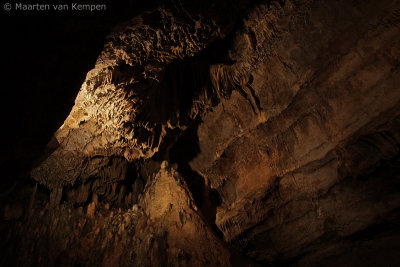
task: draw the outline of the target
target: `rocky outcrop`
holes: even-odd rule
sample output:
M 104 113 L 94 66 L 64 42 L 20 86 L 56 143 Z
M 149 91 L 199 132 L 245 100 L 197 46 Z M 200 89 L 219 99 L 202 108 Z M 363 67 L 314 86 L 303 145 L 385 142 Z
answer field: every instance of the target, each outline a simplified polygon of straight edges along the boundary
M 103 51 L 97 61 L 95 68 L 88 73 L 69 116 L 48 145 L 49 154 L 40 165 L 31 172 L 32 177 L 52 190 L 52 199 L 59 203 L 64 187 L 83 188 L 77 191 L 91 191 L 110 198 L 106 191 L 115 191 L 115 186 L 126 178 L 128 163 L 153 157 L 157 152 L 163 156 L 177 135 L 184 130 L 205 105 L 198 104 L 205 100 L 207 78 L 203 78 L 206 63 L 200 62 L 198 68 L 196 59 L 179 64 L 173 62 L 194 56 L 217 38 L 224 37 L 231 28 L 234 21 L 228 16 L 221 20 L 218 14 L 206 12 L 192 15 L 184 6 L 173 6 L 172 9 L 160 8 L 151 12 L 146 12 L 117 27 L 108 37 Z M 199 82 L 189 91 L 181 80 L 186 79 L 185 75 L 190 75 Z M 77 196 L 74 201 L 84 203 L 89 195 L 74 192 L 65 194 L 72 197 Z M 128 203 L 134 202 L 135 195 L 126 199 Z M 104 190 L 96 190 L 98 180 Z M 196 68 L 200 69 L 200 73 L 196 73 Z M 239 10 L 232 9 L 233 14 Z
M 121 27 L 122 29 L 109 36 L 108 40 L 95 68 L 89 73 L 78 95 L 73 109 L 61 128 L 56 133 L 52 145 L 54 150 L 42 164 L 32 172 L 32 176 L 40 182 L 53 188 L 75 183 L 78 178 L 84 181 L 88 177 L 104 173 L 98 165 L 109 163 L 111 157 L 123 157 L 128 161 L 152 157 L 158 150 L 166 133 L 178 127 L 176 120 L 179 115 L 179 96 L 165 90 L 158 85 L 166 65 L 177 59 L 192 55 L 200 50 L 217 36 L 221 36 L 213 24 L 198 20 L 180 21 L 166 10 L 161 9 L 135 18 Z M 104 175 L 112 179 L 124 178 L 124 173 L 119 172 L 112 175 L 106 171 Z M 160 23 L 159 27 L 152 27 L 151 23 Z M 123 166 L 123 160 L 116 165 Z M 196 30 L 192 33 L 188 30 L 192 28 Z M 168 93 L 174 94 L 169 99 Z
M 23 252 L 18 260 L 16 265 L 50 265 L 73 266 L 80 265 L 91 266 L 95 265 L 102 266 L 201 266 L 209 265 L 214 266 L 238 266 L 254 266 L 248 260 L 232 254 L 228 246 L 215 234 L 213 230 L 203 219 L 184 180 L 178 172 L 166 162 L 163 162 L 160 169 L 144 190 L 138 205 L 133 205 L 130 209 L 117 210 L 96 200 L 91 201 L 85 212 L 82 208 L 76 209 L 71 206 L 63 204 L 56 208 L 46 207 L 40 211 L 40 205 L 36 205 L 38 217 L 30 219 L 31 232 L 26 235 L 19 245 Z M 49 252 L 46 256 L 40 249 L 47 247 L 46 242 L 50 242 Z M 38 246 L 31 252 L 31 240 L 38 240 Z
M 188 5 L 164 7 L 132 19 L 116 28 L 108 38 L 94 70 L 89 72 L 70 114 L 49 144 L 47 157 L 31 173 L 33 179 L 50 190 L 49 199 L 33 207 L 33 214 L 47 214 L 47 219 L 30 217 L 25 224 L 36 230 L 24 243 L 27 251 L 32 247 L 31 241 L 42 236 L 48 237 L 55 250 L 47 258 L 52 263 L 117 266 L 133 265 L 148 266 L 168 265 L 197 266 L 277 264 L 308 266 L 349 264 L 362 266 L 400 263 L 394 253 L 398 248 L 400 225 L 399 209 L 400 91 L 400 60 L 399 1 L 344 1 L 326 2 L 304 1 L 262 1 L 251 5 L 237 4 L 224 16 L 215 12 L 226 4 L 222 0 L 196 14 Z M 42 251 L 37 251 L 33 260 L 30 253 L 23 253 L 24 261 L 41 264 Z M 22 223 L 14 230 L 23 237 Z M 63 238 L 72 232 L 72 240 Z M 69 219 L 73 226 L 67 227 Z

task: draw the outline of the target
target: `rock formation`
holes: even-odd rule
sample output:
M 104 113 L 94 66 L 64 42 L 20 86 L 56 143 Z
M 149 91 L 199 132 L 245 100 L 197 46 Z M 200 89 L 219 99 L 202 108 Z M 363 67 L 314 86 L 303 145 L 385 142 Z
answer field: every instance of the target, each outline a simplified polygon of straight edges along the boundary
M 2 264 L 82 266 L 261 266 L 265 265 L 304 266 L 353 266 L 399 265 L 400 234 L 400 0 L 336 1 L 281 1 L 216 1 L 208 6 L 184 1 L 173 1 L 118 25 L 108 36 L 94 68 L 87 75 L 69 115 L 49 143 L 42 161 L 30 171 L 33 185 L 20 192 L 22 200 L 2 201 L 4 222 L 14 222 L 6 238 L 10 245 L 2 248 L 9 256 L 2 260 Z

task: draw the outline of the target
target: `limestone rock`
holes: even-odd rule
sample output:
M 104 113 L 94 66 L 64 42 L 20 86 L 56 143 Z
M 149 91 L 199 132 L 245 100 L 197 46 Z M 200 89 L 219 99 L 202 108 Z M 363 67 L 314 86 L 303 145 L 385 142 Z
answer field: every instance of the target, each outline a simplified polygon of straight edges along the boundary
M 29 265 L 42 264 L 125 266 L 248 266 L 267 265 L 330 266 L 353 265 L 357 266 L 400 265 L 398 253 L 400 237 L 400 87 L 400 0 L 334 1 L 288 0 L 282 1 L 233 2 L 230 10 L 224 0 L 196 11 L 185 1 L 175 1 L 119 25 L 109 36 L 93 70 L 88 73 L 71 112 L 48 146 L 49 155 L 31 173 L 33 179 L 46 189 L 32 196 L 30 216 L 14 226 L 12 232 L 21 242 L 20 261 Z M 12 215 L 9 204 L 3 212 L 8 220 L 20 218 L 22 211 Z
M 225 16 L 223 20 L 213 12 L 206 10 L 199 14 L 192 14 L 182 6 L 171 9 L 160 8 L 151 12 L 147 12 L 120 25 L 108 37 L 94 69 L 88 73 L 76 99 L 74 107 L 64 123 L 56 133 L 48 148 L 51 152 L 41 164 L 31 172 L 32 177 L 39 182 L 51 188 L 85 182 L 89 177 L 98 176 L 110 179 L 124 179 L 124 172 L 118 172 L 113 175 L 107 166 L 116 164 L 111 169 L 123 170 L 126 162 L 150 158 L 165 145 L 166 136 L 177 130 L 185 129 L 189 120 L 197 114 L 196 102 L 204 98 L 206 88 L 199 88 L 199 92 L 193 92 L 192 99 L 184 99 L 175 84 L 170 84 L 168 75 L 175 75 L 166 73 L 166 68 L 176 61 L 192 57 L 216 39 L 225 36 L 236 20 Z M 231 9 L 232 14 L 238 13 L 238 9 Z M 183 100 L 190 102 L 182 104 Z M 104 165 L 104 169 L 97 165 Z
M 400 142 L 399 128 L 400 102 L 399 49 L 400 45 L 398 11 L 399 1 L 386 1 L 382 6 L 371 0 L 358 4 L 341 1 L 332 2 L 286 1 L 284 6 L 258 6 L 250 14 L 237 38 L 237 46 L 232 53 L 242 55 L 229 69 L 244 68 L 252 80 L 249 90 L 241 94 L 234 92 L 229 99 L 221 101 L 213 111 L 204 116 L 198 130 L 200 152 L 190 163 L 193 169 L 205 176 L 221 196 L 222 204 L 217 210 L 216 223 L 227 241 L 246 251 L 247 255 L 259 261 L 273 263 L 283 257 L 288 263 L 302 255 L 302 264 L 317 264 L 325 261 L 333 253 L 344 253 L 340 246 L 351 247 L 356 241 L 340 242 L 375 225 L 382 224 L 398 210 L 400 200 L 397 196 L 399 186 L 398 165 Z M 317 247 L 325 252 L 314 254 Z

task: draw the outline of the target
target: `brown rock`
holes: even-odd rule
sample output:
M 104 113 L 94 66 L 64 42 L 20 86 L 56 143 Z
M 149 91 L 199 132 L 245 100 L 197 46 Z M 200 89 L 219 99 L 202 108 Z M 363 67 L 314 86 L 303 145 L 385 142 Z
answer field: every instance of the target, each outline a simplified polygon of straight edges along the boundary
M 400 40 L 399 19 L 400 1 L 320 1 L 303 0 L 299 1 L 260 1 L 245 9 L 246 4 L 232 3 L 232 15 L 222 0 L 196 14 L 185 2 L 147 12 L 120 25 L 109 36 L 93 70 L 88 73 L 71 112 L 49 146 L 50 155 L 30 173 L 36 181 L 50 189 L 49 200 L 31 201 L 31 216 L 13 229 L 13 234 L 22 238 L 19 261 L 31 265 L 46 261 L 49 265 L 160 266 L 246 266 L 269 265 L 330 266 L 353 265 L 358 266 L 397 265 L 400 236 L 399 154 L 400 150 Z M 8 205 L 5 214 L 7 220 L 16 219 Z M 87 216 L 81 216 L 83 207 L 87 208 Z M 244 17 L 232 16 L 241 10 Z M 227 16 L 217 13 L 222 7 Z M 220 38 L 226 38 L 221 44 L 215 41 Z

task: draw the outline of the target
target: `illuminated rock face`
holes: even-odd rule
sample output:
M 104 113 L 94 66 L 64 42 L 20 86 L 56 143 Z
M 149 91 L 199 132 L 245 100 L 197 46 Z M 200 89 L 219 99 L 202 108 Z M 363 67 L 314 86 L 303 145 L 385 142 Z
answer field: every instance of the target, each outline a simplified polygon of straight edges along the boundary
M 295 6 L 288 3 L 282 8 L 265 10 L 261 7 L 254 10 L 245 24 L 253 34 L 253 53 L 240 51 L 246 55 L 267 55 L 263 60 L 254 60 L 247 73 L 252 77 L 251 89 L 254 93 L 258 109 L 252 109 L 252 102 L 236 92 L 216 106 L 213 111 L 205 115 L 198 129 L 200 153 L 190 163 L 193 169 L 206 177 L 221 196 L 222 204 L 217 210 L 216 222 L 226 241 L 236 245 L 253 258 L 261 262 L 273 262 L 280 257 L 288 260 L 303 255 L 300 263 L 324 261 L 333 252 L 351 258 L 350 249 L 359 243 L 349 237 L 376 225 L 387 223 L 387 218 L 395 215 L 400 204 L 399 191 L 399 176 L 400 112 L 399 39 L 398 20 L 399 1 L 386 1 L 384 7 L 371 2 L 356 7 L 342 2 Z M 274 14 L 261 21 L 257 19 L 256 14 Z M 393 242 L 392 237 L 382 237 L 382 244 Z M 245 41 L 247 36 L 242 34 L 238 39 Z M 275 25 L 274 30 L 263 25 Z
M 89 250 L 101 241 L 106 245 L 88 256 L 91 264 L 152 266 L 161 264 L 205 266 L 244 264 L 353 265 L 400 263 L 393 255 L 399 248 L 400 166 L 399 161 L 400 139 L 400 40 L 399 19 L 400 1 L 372 1 L 293 1 L 262 3 L 233 11 L 244 16 L 218 16 L 206 13 L 196 17 L 190 12 L 162 9 L 144 14 L 122 25 L 110 35 L 94 69 L 89 72 L 70 114 L 49 145 L 51 153 L 32 173 L 33 178 L 50 189 L 50 206 L 54 209 L 75 203 L 81 208 L 72 210 L 72 218 L 85 217 L 88 222 L 103 221 L 101 211 L 122 207 L 117 216 L 108 219 L 118 225 L 119 216 L 133 216 L 127 224 L 130 240 L 122 229 L 117 238 L 107 238 L 111 224 L 102 223 L 88 230 L 77 225 L 74 238 L 53 252 L 70 251 L 77 243 Z M 59 225 L 68 220 L 60 215 L 68 212 L 61 208 L 57 212 L 44 210 L 52 216 L 61 218 Z M 60 258 L 70 264 L 79 262 L 79 258 L 67 253 Z M 79 238 L 94 233 L 98 238 L 84 244 Z M 214 41 L 226 37 L 221 49 Z M 60 239 L 64 231 L 60 225 L 56 234 Z M 175 168 L 170 168 L 164 160 L 177 164 Z M 32 227 L 39 227 L 42 221 L 34 220 Z M 83 206 L 87 215 L 77 215 Z M 52 229 L 42 235 L 53 235 Z
M 51 188 L 61 187 L 68 184 L 72 185 L 79 180 L 84 181 L 91 176 L 98 176 L 123 180 L 125 175 L 124 168 L 127 161 L 150 158 L 158 151 L 165 135 L 176 128 L 184 128 L 181 122 L 186 113 L 181 115 L 179 93 L 172 88 L 166 88 L 159 81 L 164 79 L 165 68 L 174 61 L 192 56 L 216 38 L 224 36 L 220 29 L 211 18 L 186 19 L 175 16 L 166 10 L 160 9 L 134 18 L 108 37 L 107 41 L 94 69 L 88 73 L 85 81 L 76 99 L 75 104 L 70 114 L 56 134 L 50 146 L 54 152 L 31 174 L 35 179 Z M 114 165 L 112 169 L 121 168 L 117 173 L 99 168 L 99 165 Z M 192 99 L 193 102 L 200 99 Z

